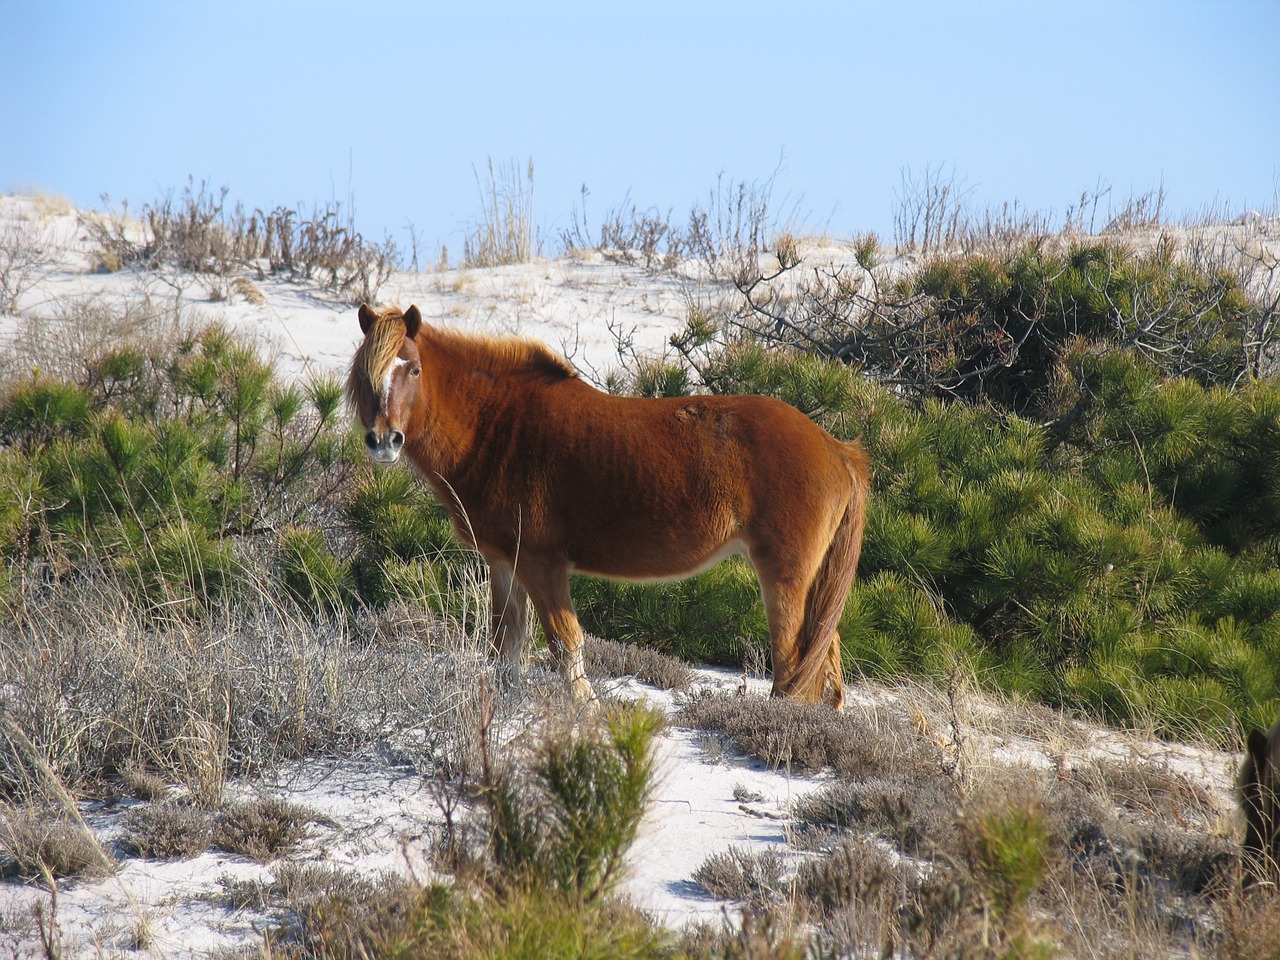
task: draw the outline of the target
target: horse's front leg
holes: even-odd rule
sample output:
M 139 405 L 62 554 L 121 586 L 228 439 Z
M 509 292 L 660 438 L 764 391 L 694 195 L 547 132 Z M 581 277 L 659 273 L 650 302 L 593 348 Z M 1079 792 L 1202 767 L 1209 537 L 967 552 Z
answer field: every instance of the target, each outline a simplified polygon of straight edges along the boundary
M 516 577 L 512 565 L 500 559 L 490 558 L 488 562 L 490 575 L 491 613 L 491 639 L 503 679 L 518 684 L 520 679 L 522 655 L 527 633 L 527 592 Z
M 583 660 L 583 633 L 573 608 L 569 590 L 567 566 L 562 562 L 540 562 L 522 556 L 520 569 L 516 573 L 528 592 L 546 637 L 553 660 L 575 696 L 584 701 L 595 700 L 595 693 L 586 676 Z

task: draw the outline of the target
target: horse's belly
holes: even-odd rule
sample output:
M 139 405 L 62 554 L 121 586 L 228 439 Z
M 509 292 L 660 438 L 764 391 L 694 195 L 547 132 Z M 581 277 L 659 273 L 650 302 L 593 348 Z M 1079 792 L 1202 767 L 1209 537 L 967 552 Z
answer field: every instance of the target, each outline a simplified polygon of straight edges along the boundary
M 576 572 L 609 578 L 643 582 L 659 582 L 683 579 L 704 572 L 730 556 L 747 553 L 746 546 L 740 539 L 732 538 L 713 547 L 699 544 L 689 544 L 657 548 L 618 547 L 614 552 L 602 551 L 599 556 L 584 554 L 579 559 L 571 558 L 571 569 Z

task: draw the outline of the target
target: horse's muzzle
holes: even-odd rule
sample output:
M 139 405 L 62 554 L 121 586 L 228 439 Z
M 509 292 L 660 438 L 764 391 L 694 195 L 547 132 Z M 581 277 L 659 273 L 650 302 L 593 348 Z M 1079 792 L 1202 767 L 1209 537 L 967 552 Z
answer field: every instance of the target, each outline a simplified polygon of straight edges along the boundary
M 366 433 L 365 442 L 374 461 L 380 463 L 395 463 L 398 459 L 405 440 L 404 434 L 398 430 L 391 430 L 380 438 L 375 431 L 371 430 Z

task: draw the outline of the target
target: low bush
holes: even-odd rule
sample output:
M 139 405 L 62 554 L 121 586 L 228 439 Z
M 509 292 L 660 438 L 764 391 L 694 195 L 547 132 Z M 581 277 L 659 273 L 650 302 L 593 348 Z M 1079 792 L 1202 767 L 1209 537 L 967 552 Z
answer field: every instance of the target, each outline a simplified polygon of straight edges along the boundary
M 241 854 L 262 862 L 267 862 L 293 850 L 307 837 L 307 825 L 316 817 L 313 813 L 300 805 L 269 796 L 232 802 L 219 811 L 212 826 L 211 835 L 213 844 L 226 852 Z
M 214 827 L 213 817 L 209 812 L 186 800 L 164 800 L 132 808 L 124 819 L 124 846 L 131 854 L 150 859 L 187 859 L 198 855 L 208 848 L 213 839 Z

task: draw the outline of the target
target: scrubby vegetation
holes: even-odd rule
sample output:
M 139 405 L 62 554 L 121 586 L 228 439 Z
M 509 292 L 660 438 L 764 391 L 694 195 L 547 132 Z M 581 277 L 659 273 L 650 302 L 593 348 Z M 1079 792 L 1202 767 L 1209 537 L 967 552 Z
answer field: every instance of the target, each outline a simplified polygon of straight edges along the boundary
M 333 202 L 310 210 L 281 206 L 270 211 L 246 210 L 243 204 L 228 205 L 229 188 L 212 189 L 204 180 L 198 186 L 191 180 L 176 199 L 172 192 L 155 202 L 144 205 L 137 220 L 129 216 L 127 203 L 122 210 L 87 216 L 81 220 L 98 247 L 98 268 L 110 272 L 136 266 L 152 269 L 170 269 L 225 278 L 248 272 L 310 282 L 353 304 L 371 301 L 402 258 L 399 250 L 388 237 L 380 243 L 369 242 L 355 229 L 353 211 Z
M 680 721 L 705 727 L 768 763 L 812 766 L 830 755 L 832 778 L 794 805 L 790 850 L 749 853 L 734 849 L 712 855 L 693 876 L 712 896 L 732 901 L 783 928 L 800 920 L 816 930 L 809 944 L 817 956 L 863 956 L 1095 957 L 1192 954 L 1232 956 L 1237 937 L 1258 945 L 1257 931 L 1241 927 L 1275 906 L 1271 893 L 1257 898 L 1240 895 L 1238 849 L 1220 833 L 1218 804 L 1194 781 L 1137 753 L 1118 760 L 1093 759 L 1071 747 L 1070 730 L 1061 729 L 1053 767 L 991 762 L 991 737 L 1005 742 L 1020 727 L 1049 739 L 1054 724 L 1040 707 L 1023 717 L 1008 708 L 983 720 L 971 690 L 919 686 L 852 707 L 848 720 L 862 744 L 853 752 L 825 733 L 826 723 L 791 703 L 723 696 L 696 699 L 680 713 Z
M 227 780 L 293 759 L 384 747 L 439 784 L 448 828 L 439 843 L 454 886 L 372 881 L 275 862 L 271 884 L 228 886 L 227 897 L 288 910 L 287 956 L 775 957 L 883 955 L 1049 957 L 1104 930 L 1118 956 L 1135 943 L 1186 944 L 1245 958 L 1275 942 L 1274 899 L 1230 893 L 1237 861 L 1194 783 L 1132 763 L 1066 763 L 1051 771 L 976 772 L 967 766 L 955 727 L 945 743 L 915 716 L 832 716 L 821 707 L 686 694 L 678 716 L 773 765 L 830 772 L 832 783 L 799 807 L 793 857 L 725 853 L 693 878 L 748 907 L 735 929 L 671 935 L 612 896 L 651 787 L 654 715 L 622 709 L 569 730 L 527 719 L 518 733 L 503 729 L 519 699 L 503 692 L 484 655 L 487 591 L 480 562 L 457 544 L 444 511 L 405 470 L 371 470 L 342 418 L 337 381 L 284 382 L 255 348 L 223 328 L 180 313 L 139 317 L 107 304 L 71 304 L 0 358 L 0 873 L 47 883 L 116 869 L 74 811 L 68 790 L 137 795 L 118 854 L 189 857 L 213 845 L 271 862 L 308 837 L 308 812 L 270 801 L 227 802 Z M 765 194 L 724 186 L 678 230 L 661 214 L 612 211 L 596 235 L 575 223 L 572 244 L 669 272 L 700 256 L 723 297 L 698 301 L 667 358 L 638 365 L 611 386 L 646 396 L 751 392 L 777 396 L 870 451 L 877 475 L 860 574 L 840 624 L 847 671 L 881 679 L 921 678 L 949 691 L 959 682 L 1113 723 L 1223 742 L 1280 714 L 1280 391 L 1275 382 L 1276 267 L 1159 242 L 1145 249 L 1114 237 L 1029 233 L 1011 223 L 904 222 L 896 261 L 870 236 L 855 239 L 852 266 L 800 275 L 802 250 L 787 233 L 766 244 Z M 202 187 L 145 211 L 145 225 L 109 217 L 95 222 L 104 263 L 229 274 L 252 268 L 312 279 L 347 297 L 371 297 L 388 264 L 330 213 L 245 215 Z M 593 674 L 628 671 L 669 689 L 687 688 L 688 671 L 665 656 L 737 666 L 758 663 L 768 635 L 753 575 L 734 560 L 686 583 L 640 586 L 583 579 L 574 583 Z M 467 259 L 490 256 L 478 231 Z
M 634 385 L 641 390 L 769 393 L 799 407 L 840 437 L 860 439 L 871 452 L 876 480 L 860 576 L 841 624 L 847 668 L 872 675 L 946 674 L 962 659 L 993 688 L 1087 711 L 1114 723 L 1153 724 L 1164 731 L 1224 736 L 1242 725 L 1266 726 L 1280 707 L 1277 445 L 1280 441 L 1280 393 L 1272 379 L 1254 375 L 1272 364 L 1276 307 L 1238 277 L 1197 266 L 1166 248 L 1136 255 L 1117 241 L 1031 238 L 998 258 L 986 253 L 932 258 L 890 280 L 867 247 L 860 255 L 867 268 L 857 283 L 836 274 L 763 298 L 751 280 L 735 313 L 719 318 L 696 312 L 662 373 L 641 368 Z M 743 607 L 751 575 L 728 564 L 699 580 L 657 589 L 593 584 L 580 594 L 590 628 L 622 640 L 650 634 L 669 650 L 732 664 L 742 645 L 766 640 L 757 609 Z

